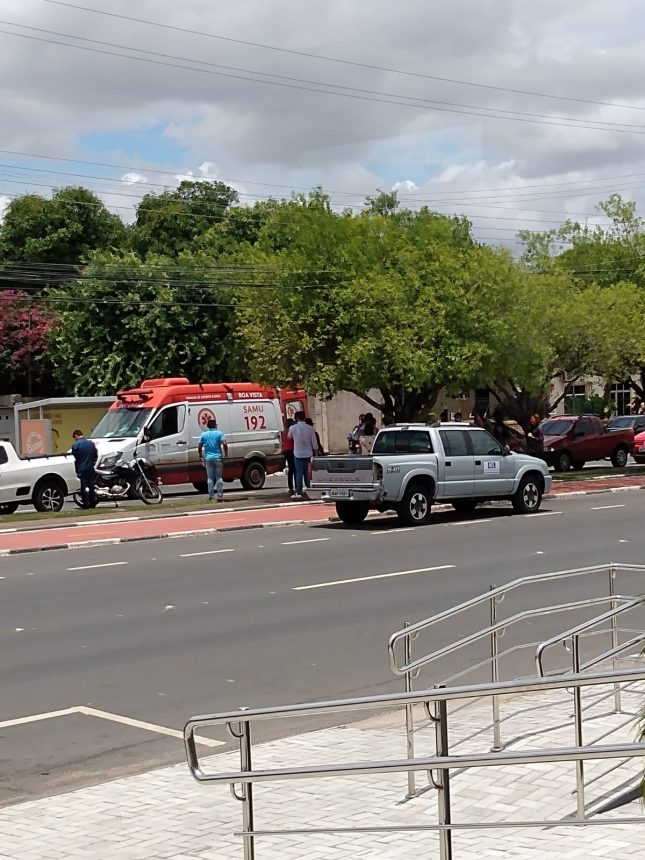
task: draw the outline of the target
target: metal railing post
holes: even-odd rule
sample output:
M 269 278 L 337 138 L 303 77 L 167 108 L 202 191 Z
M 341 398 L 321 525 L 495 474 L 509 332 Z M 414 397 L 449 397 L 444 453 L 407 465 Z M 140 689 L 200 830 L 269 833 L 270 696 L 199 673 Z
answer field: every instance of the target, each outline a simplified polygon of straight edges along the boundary
M 493 742 L 492 751 L 500 751 L 503 747 L 501 741 L 500 712 L 499 705 L 499 697 L 495 695 L 491 696 L 492 704 L 493 736 Z M 491 680 L 493 684 L 498 683 L 499 677 L 498 636 L 498 630 L 492 629 L 490 637 L 491 657 Z M 496 596 L 491 596 L 490 601 L 490 620 L 491 628 L 495 627 L 497 620 L 497 600 Z M 491 592 L 496 590 L 497 586 L 490 586 Z
M 438 803 L 438 823 L 444 827 L 439 831 L 440 860 L 452 860 L 452 830 L 444 825 L 451 825 L 450 772 L 448 768 L 438 771 L 438 779 L 435 785 L 437 789 Z M 440 757 L 448 757 L 449 753 L 447 700 L 441 700 L 435 703 L 435 724 L 436 754 Z
M 611 563 L 608 570 L 609 578 L 609 594 L 611 599 L 610 604 L 610 609 L 615 610 L 618 605 L 618 601 L 613 599 L 615 595 L 615 584 L 617 571 L 617 567 L 615 563 Z M 618 620 L 615 614 L 611 619 L 611 636 L 612 650 L 617 650 L 619 643 L 619 639 Z M 621 703 L 621 689 L 620 684 L 614 683 L 614 706 L 616 715 L 622 711 Z M 612 658 L 612 669 L 617 672 L 619 661 L 616 652 Z
M 243 835 L 244 860 L 255 860 L 255 842 L 253 834 L 254 824 L 253 785 L 249 783 L 243 785 L 240 799 L 242 803 L 244 837 Z M 241 721 L 240 726 L 240 752 L 241 772 L 252 772 L 251 734 L 250 721 Z
M 413 705 L 406 705 L 405 710 L 406 736 L 406 742 L 407 758 L 410 760 L 414 758 L 414 718 Z M 404 659 L 406 666 L 412 661 L 412 636 L 406 636 L 404 640 Z M 408 770 L 407 779 L 408 790 L 407 797 L 410 798 L 416 795 L 416 791 L 415 773 Z M 412 692 L 412 672 L 406 672 L 404 676 L 404 685 L 406 694 Z M 410 622 L 404 622 L 404 629 L 410 627 Z
M 574 701 L 575 743 L 578 748 L 583 746 L 582 686 L 576 686 L 573 691 Z M 581 760 L 577 760 L 576 766 L 577 820 L 585 820 L 585 797 L 584 774 L 584 762 Z M 580 673 L 580 651 L 579 636 L 574 634 L 572 643 L 573 663 L 573 671 L 576 676 Z

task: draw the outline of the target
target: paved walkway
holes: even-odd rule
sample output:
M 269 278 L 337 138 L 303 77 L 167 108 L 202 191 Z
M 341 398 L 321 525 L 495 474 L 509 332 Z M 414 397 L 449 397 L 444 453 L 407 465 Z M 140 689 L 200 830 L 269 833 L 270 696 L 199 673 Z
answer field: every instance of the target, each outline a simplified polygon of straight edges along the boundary
M 0 860 L 242 860 L 242 844 L 233 833 L 241 828 L 241 806 L 224 786 L 207 786 L 194 783 L 184 763 L 62 795 L 0 809 Z M 423 791 L 412 800 L 406 800 L 406 777 L 402 774 L 385 777 L 354 777 L 261 784 L 255 788 L 256 828 L 411 826 L 436 823 L 436 797 L 423 773 L 416 776 Z M 452 772 L 453 822 L 506 822 L 548 819 L 570 821 L 576 810 L 574 765 L 568 763 Z M 643 858 L 645 815 L 641 824 L 603 826 L 461 830 L 453 834 L 454 860 L 524 860 L 609 858 L 616 860 Z M 271 742 L 254 748 L 254 766 L 284 766 L 405 757 L 402 713 L 389 713 L 356 723 Z M 257 842 L 256 860 L 319 860 L 439 858 L 435 831 L 372 833 L 356 831 L 342 834 L 260 838 Z M 503 738 L 509 749 L 532 749 L 574 745 L 571 696 L 561 691 L 502 700 Z M 610 713 L 611 699 L 593 703 L 607 688 L 585 693 L 586 717 L 585 738 L 610 744 L 634 740 L 634 714 L 643 704 L 644 683 L 623 694 L 623 714 L 617 717 Z M 643 759 L 634 759 L 609 772 L 616 762 L 607 760 L 585 766 L 588 812 L 636 781 L 643 767 Z M 449 716 L 451 749 L 457 752 L 488 752 L 491 744 L 489 708 L 477 701 Z M 210 756 L 203 762 L 209 773 L 239 768 L 237 752 Z M 434 728 L 423 725 L 418 714 L 417 754 L 434 754 Z M 604 817 L 640 817 L 644 812 L 637 801 Z

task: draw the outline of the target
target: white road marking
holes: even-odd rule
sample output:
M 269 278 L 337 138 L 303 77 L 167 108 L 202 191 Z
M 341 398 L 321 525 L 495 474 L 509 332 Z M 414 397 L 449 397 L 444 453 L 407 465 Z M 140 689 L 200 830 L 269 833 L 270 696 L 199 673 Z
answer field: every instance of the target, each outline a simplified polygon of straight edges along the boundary
M 78 712 L 78 708 L 68 708 L 65 709 L 17 718 L 0 722 L 0 729 L 9 728 L 15 726 L 22 725 L 68 715 L 74 714 Z
M 392 534 L 404 533 L 405 532 L 412 531 L 415 529 L 412 527 L 404 527 L 402 528 L 397 528 L 375 531 L 370 532 L 371 535 Z
M 564 513 L 561 511 L 547 511 L 541 512 L 541 511 L 536 513 L 527 515 L 525 518 L 528 519 L 533 519 L 557 515 L 561 515 Z
M 294 541 L 282 542 L 282 546 L 289 546 L 294 545 L 307 544 L 317 542 L 325 542 L 331 539 L 327 537 L 319 538 L 309 539 Z
M 85 520 L 76 524 L 76 527 L 81 527 L 93 525 L 110 524 L 138 521 L 143 518 L 136 516 L 131 517 L 120 517 L 105 519 Z
M 448 564 L 432 567 L 387 573 L 347 579 L 325 582 L 295 587 L 291 590 L 301 591 L 317 589 L 339 585 L 347 584 L 398 577 L 421 573 L 450 569 L 454 568 L 456 565 Z
M 117 562 L 103 563 L 99 564 L 79 566 L 67 568 L 67 571 L 76 571 L 94 569 L 111 567 L 118 566 L 128 565 L 130 563 L 127 561 L 119 561 Z
M 626 507 L 626 505 L 624 504 L 617 504 L 615 505 L 607 505 L 603 506 L 591 507 L 590 510 L 606 510 Z
M 235 549 L 229 548 L 231 549 L 224 549 L 205 551 L 191 553 L 181 554 L 180 555 L 181 558 L 186 558 L 226 553 L 235 552 Z
M 0 534 L 4 534 L 13 533 L 17 532 L 19 530 L 16 528 L 9 528 L 7 529 L 2 529 L 0 530 Z
M 464 525 L 469 526 L 475 524 L 492 522 L 497 520 L 501 517 L 491 517 L 489 518 L 476 518 L 476 519 L 460 521 L 452 523 L 445 523 L 442 525 L 453 526 L 462 526 Z
M 148 731 L 184 740 L 182 731 L 107 712 L 86 706 L 78 706 L 69 708 L 27 716 L 0 722 L 0 729 L 10 728 L 10 727 L 28 724 L 54 718 L 79 714 L 99 718 Z M 208 738 L 196 737 L 197 742 L 205 746 L 214 747 L 225 746 L 224 742 Z

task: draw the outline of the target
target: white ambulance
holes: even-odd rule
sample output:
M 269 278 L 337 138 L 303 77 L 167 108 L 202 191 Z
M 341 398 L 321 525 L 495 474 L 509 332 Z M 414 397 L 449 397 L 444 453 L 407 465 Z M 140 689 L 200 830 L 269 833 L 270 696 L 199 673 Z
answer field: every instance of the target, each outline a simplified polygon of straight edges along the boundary
M 109 468 L 119 461 L 131 459 L 135 451 L 148 459 L 156 466 L 161 480 L 165 485 L 191 483 L 200 491 L 206 491 L 206 475 L 198 456 L 199 438 L 213 416 L 225 435 L 229 448 L 224 464 L 224 481 L 240 479 L 245 489 L 259 489 L 264 485 L 266 476 L 284 469 L 282 441 L 285 420 L 301 410 L 308 414 L 307 397 L 305 391 L 289 391 L 260 386 L 253 383 L 214 383 L 192 384 L 185 378 L 146 379 L 138 388 L 116 392 L 116 400 L 92 431 L 91 436 L 99 451 L 99 468 Z

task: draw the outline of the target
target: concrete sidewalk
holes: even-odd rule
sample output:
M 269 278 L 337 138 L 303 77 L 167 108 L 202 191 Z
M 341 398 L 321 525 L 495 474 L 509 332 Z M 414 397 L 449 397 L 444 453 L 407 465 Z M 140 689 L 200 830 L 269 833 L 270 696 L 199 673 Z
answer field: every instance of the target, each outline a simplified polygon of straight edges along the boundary
M 241 804 L 233 799 L 226 786 L 197 785 L 183 764 L 0 810 L 0 860 L 242 860 L 242 843 L 233 833 L 241 829 Z M 433 825 L 437 822 L 435 791 L 429 787 L 425 773 L 416 775 L 421 793 L 406 801 L 406 775 L 355 777 L 262 784 L 255 787 L 256 829 Z M 506 822 L 549 819 L 557 821 L 572 820 L 576 808 L 574 763 L 453 771 L 451 782 L 453 822 Z M 634 860 L 643 856 L 645 817 L 643 823 L 605 826 L 455 830 L 453 836 L 454 860 L 544 860 L 557 855 L 562 860 L 606 859 Z M 364 721 L 271 742 L 254 748 L 254 767 L 284 766 L 405 757 L 402 712 L 377 715 Z M 256 860 L 318 860 L 439 858 L 436 831 L 374 833 L 357 831 L 340 834 L 258 838 Z M 509 749 L 540 749 L 575 745 L 570 694 L 562 691 L 502 700 L 503 738 Z M 586 714 L 585 740 L 600 739 L 607 744 L 634 741 L 633 717 L 644 701 L 645 684 L 634 684 L 623 695 L 623 715 L 610 714 L 611 698 L 595 705 L 591 703 L 605 688 L 585 693 Z M 490 751 L 490 709 L 477 700 L 465 709 L 452 711 L 449 719 L 451 750 L 460 753 Z M 636 781 L 643 767 L 643 759 L 634 759 L 613 770 L 614 760 L 586 764 L 588 812 Z M 238 752 L 210 756 L 203 761 L 208 773 L 240 769 Z M 417 755 L 434 754 L 434 728 L 423 724 L 423 715 L 418 713 Z M 602 818 L 639 817 L 644 814 L 638 801 Z

